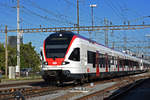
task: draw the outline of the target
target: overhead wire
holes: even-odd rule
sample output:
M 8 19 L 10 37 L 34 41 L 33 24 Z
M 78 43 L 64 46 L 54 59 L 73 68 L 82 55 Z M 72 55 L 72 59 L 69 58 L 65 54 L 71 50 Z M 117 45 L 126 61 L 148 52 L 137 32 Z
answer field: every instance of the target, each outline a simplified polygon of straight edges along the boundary
M 1 17 L 3 16 L 3 17 L 8 16 L 12 18 L 15 18 L 16 16 L 14 14 L 16 11 L 13 6 L 10 5 L 4 2 L 0 2 L 0 6 L 1 10 L 0 8 L 2 14 Z M 1 24 L 6 25 L 6 22 L 9 27 L 7 28 L 13 28 L 15 27 L 7 23 L 11 22 L 9 21 L 11 20 L 7 20 L 5 17 L 4 19 L 2 18 L 0 20 L 1 20 Z M 11 21 L 13 21 L 12 19 Z M 5 10 L 6 9 L 8 10 Z
M 24 14 L 22 16 L 23 16 L 23 20 L 22 23 L 26 24 L 26 25 L 30 25 L 31 28 L 31 25 L 32 25 L 32 27 L 36 25 L 37 26 L 36 21 L 37 19 L 36 18 L 33 18 L 34 17 L 37 16 L 37 15 L 30 13 L 28 10 L 22 9 L 20 11 Z M 48 24 L 49 21 L 45 21 L 43 23 L 42 18 L 41 19 L 39 19 L 39 21 L 38 21 L 38 25 L 40 25 L 41 24 L 42 25 L 44 23 L 46 24 L 47 23 Z M 35 22 L 35 23 L 29 22 L 29 20 L 31 20 L 31 17 L 33 22 Z M 34 16 L 32 17 L 32 16 Z M 39 16 L 38 16 L 39 17 Z M 52 22 L 51 23 L 52 23 Z M 27 24 L 28 23 L 28 24 Z
M 68 0 L 62 0 L 64 1 L 70 5 L 75 6 L 77 5 L 72 2 Z
M 29 1 L 31 2 L 26 2 L 32 5 L 32 7 L 34 7 L 46 13 L 51 15 L 56 18 L 58 19 L 56 20 L 62 20 L 62 18 L 65 22 L 66 23 L 74 25 L 73 24 L 75 23 L 67 20 L 68 16 L 64 15 L 59 13 L 59 14 L 54 13 L 54 12 L 47 9 L 41 7 L 36 3 L 30 0 Z M 24 4 L 25 4 L 25 3 L 24 2 Z
M 43 19 L 50 22 L 55 22 L 59 23 L 57 22 L 64 23 L 66 22 L 62 21 L 52 18 L 47 17 L 49 16 L 44 16 L 33 11 L 24 6 L 23 8 L 26 10 L 30 13 Z M 70 24 L 72 25 L 72 23 L 67 23 Z
M 132 12 L 132 14 L 128 14 L 128 15 L 132 15 L 133 17 L 133 13 L 134 13 L 138 16 L 140 16 L 140 14 L 136 13 L 137 12 Z M 134 21 L 132 20 L 128 20 L 130 19 L 126 20 L 128 19 L 125 20 L 131 23 L 131 21 Z M 138 33 L 137 29 L 136 31 L 135 29 L 134 33 Z M 128 12 L 132 10 L 128 8 L 128 10 L 127 8 Z M 135 36 L 131 38 L 133 39 L 134 41 Z M 121 6 L 120 9 L 122 9 Z M 117 3 L 118 3 L 118 2 L 117 1 Z M 133 32 L 132 31 L 132 33 L 133 33 Z M 136 39 L 137 39 L 137 38 L 136 37 Z M 129 44 L 129 43 L 128 42 L 128 44 Z M 133 45 L 133 44 L 132 43 L 132 45 Z M 140 45 L 141 45 L 141 44 L 140 43 Z
M 117 9 L 115 10 L 119 12 L 118 13 L 122 18 L 122 19 L 125 23 L 127 20 L 126 12 L 124 11 L 127 11 L 127 8 L 123 8 L 121 4 L 117 2 L 115 2 L 115 3 L 110 0 L 110 4 L 113 5 L 111 6 L 115 8 L 113 9 Z M 125 34 L 120 34 L 121 32 L 118 33 L 120 37 L 121 35 L 123 39 L 124 39 L 126 39 L 127 35 L 126 36 L 126 32 L 125 29 L 123 33 Z M 127 47 L 127 45 L 130 45 L 128 44 L 125 44 L 125 40 L 124 41 L 124 45 L 122 47 L 128 48 Z M 124 35 L 124 36 L 123 37 L 123 35 Z
M 139 13 L 137 13 L 136 11 L 132 11 L 132 16 L 134 12 L 134 14 L 136 14 L 136 16 L 140 16 L 140 18 L 138 18 L 138 20 L 134 20 L 134 21 L 138 21 L 139 19 L 143 19 L 141 18 L 142 15 L 139 14 Z M 134 32 L 136 34 L 136 33 L 139 33 L 139 30 L 138 31 L 136 30 Z M 131 38 L 134 40 L 134 39 L 137 39 L 137 37 L 135 38 L 135 34 L 134 37 Z M 133 20 L 126 20 L 131 23 Z M 128 8 L 128 12 L 132 10 Z M 131 15 L 131 14 L 128 14 L 128 15 Z M 121 7 L 120 8 L 122 9 Z M 118 2 L 117 2 L 118 3 Z M 133 33 L 133 32 L 132 32 Z M 141 45 L 141 44 L 140 45 Z
M 116 9 L 109 1 L 105 0 L 103 1 L 107 3 L 105 4 L 109 5 L 107 6 L 111 8 L 112 11 L 113 9 L 114 14 L 118 16 L 116 17 L 119 17 L 122 21 L 123 19 L 121 15 L 120 15 L 119 11 L 116 10 Z

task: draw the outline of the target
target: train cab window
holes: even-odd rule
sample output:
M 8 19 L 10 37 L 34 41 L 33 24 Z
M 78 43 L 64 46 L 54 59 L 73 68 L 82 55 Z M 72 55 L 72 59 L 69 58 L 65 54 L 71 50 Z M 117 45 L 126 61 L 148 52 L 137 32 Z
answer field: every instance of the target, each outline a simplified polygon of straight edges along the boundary
M 71 54 L 69 58 L 71 60 L 76 61 L 80 61 L 80 48 L 75 48 Z

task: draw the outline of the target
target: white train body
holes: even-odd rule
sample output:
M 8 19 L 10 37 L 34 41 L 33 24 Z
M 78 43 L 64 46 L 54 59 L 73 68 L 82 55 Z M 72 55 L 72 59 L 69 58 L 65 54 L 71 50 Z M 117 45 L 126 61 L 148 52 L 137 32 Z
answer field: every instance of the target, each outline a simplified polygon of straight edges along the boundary
M 81 79 L 100 78 L 117 76 L 137 73 L 145 71 L 149 68 L 150 62 L 126 54 L 106 47 L 102 45 L 83 37 L 79 35 L 75 34 L 71 32 L 60 31 L 50 35 L 45 41 L 43 45 L 42 52 L 42 65 L 43 77 L 47 82 L 51 79 L 63 81 L 76 80 Z

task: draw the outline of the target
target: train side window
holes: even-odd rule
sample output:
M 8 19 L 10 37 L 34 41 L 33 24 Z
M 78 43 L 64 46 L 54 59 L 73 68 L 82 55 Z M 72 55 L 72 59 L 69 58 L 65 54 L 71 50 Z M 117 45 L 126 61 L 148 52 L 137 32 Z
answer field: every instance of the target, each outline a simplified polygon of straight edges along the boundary
M 108 66 L 110 69 L 111 61 L 112 58 L 109 54 L 108 56 Z
M 69 58 L 71 60 L 76 61 L 80 61 L 80 48 L 75 48 L 71 54 Z
M 97 67 L 96 66 L 96 54 L 97 53 L 93 52 L 93 68 Z
M 96 62 L 96 53 L 91 51 L 89 51 L 87 52 L 88 58 L 88 63 L 89 63 L 93 64 L 93 68 L 97 67 L 95 66 Z
M 110 65 L 114 65 L 114 57 L 112 55 L 111 59 L 110 63 L 112 64 Z
M 104 66 L 104 56 L 105 55 L 101 54 L 100 55 L 99 63 L 101 68 Z

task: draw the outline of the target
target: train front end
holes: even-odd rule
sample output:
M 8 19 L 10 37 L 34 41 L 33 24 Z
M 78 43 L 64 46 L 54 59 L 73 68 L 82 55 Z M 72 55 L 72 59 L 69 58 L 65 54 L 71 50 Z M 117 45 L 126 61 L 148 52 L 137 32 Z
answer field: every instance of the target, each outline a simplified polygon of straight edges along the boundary
M 71 60 L 69 60 L 69 58 L 73 50 L 72 45 L 77 46 L 77 44 L 73 43 L 75 41 L 76 37 L 72 32 L 65 32 L 61 31 L 63 32 L 57 32 L 48 36 L 45 40 L 43 46 L 43 48 L 41 52 L 42 58 L 42 75 L 43 79 L 47 82 L 57 81 L 60 82 L 73 80 L 73 77 L 71 75 L 71 71 L 73 66 L 71 64 Z M 77 52 L 76 52 L 78 56 L 80 55 L 78 50 Z M 78 63 L 79 65 L 79 62 Z M 77 64 L 76 65 L 77 67 Z

